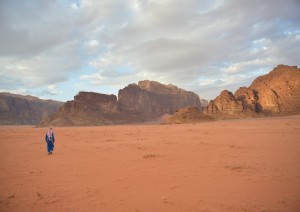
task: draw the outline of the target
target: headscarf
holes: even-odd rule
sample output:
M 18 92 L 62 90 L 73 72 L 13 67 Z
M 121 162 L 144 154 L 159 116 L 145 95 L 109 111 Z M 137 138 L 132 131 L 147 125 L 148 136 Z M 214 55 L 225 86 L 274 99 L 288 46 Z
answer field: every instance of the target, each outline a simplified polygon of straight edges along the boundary
M 52 140 L 52 135 L 53 131 L 52 128 L 49 128 L 47 132 L 47 135 L 50 140 Z

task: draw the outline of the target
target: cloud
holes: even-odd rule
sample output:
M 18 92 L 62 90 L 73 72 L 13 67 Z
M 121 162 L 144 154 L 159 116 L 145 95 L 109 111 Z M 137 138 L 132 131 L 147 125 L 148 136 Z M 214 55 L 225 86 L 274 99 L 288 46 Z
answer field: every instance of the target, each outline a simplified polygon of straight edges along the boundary
M 87 42 L 87 46 L 90 47 L 97 47 L 99 44 L 100 43 L 96 40 L 91 40 Z
M 81 61 L 75 59 L 80 57 L 76 53 L 77 43 L 69 42 L 60 47 L 50 50 L 46 53 L 35 56 L 29 59 L 27 58 L 1 57 L 0 60 L 1 75 L 5 76 L 7 79 L 14 80 L 19 82 L 28 88 L 48 84 L 58 83 L 67 80 L 67 76 L 69 72 L 76 72 L 81 65 Z M 71 58 L 60 56 L 65 54 Z M 4 81 L 0 78 L 0 82 Z M 75 53 L 74 55 L 73 50 Z
M 99 85 L 103 83 L 106 78 L 101 75 L 102 74 L 96 73 L 94 74 L 88 75 L 84 75 L 80 76 L 80 79 L 85 80 L 90 80 L 92 84 L 97 85 Z
M 74 83 L 88 84 L 90 89 L 97 90 L 110 87 L 119 88 L 133 82 L 146 79 L 175 84 L 180 87 L 197 92 L 201 97 L 212 99 L 224 89 L 236 89 L 241 86 L 250 84 L 254 78 L 269 71 L 278 64 L 299 65 L 300 39 L 300 4 L 298 0 L 269 0 L 261 1 L 219 0 L 187 1 L 173 0 L 134 0 L 114 1 L 106 0 L 100 1 L 90 0 L 45 1 L 31 0 L 27 1 L 3 0 L 0 4 L 0 76 L 0 89 L 13 90 L 12 87 L 30 92 L 40 89 L 53 94 L 50 85 L 58 85 L 54 93 L 60 97 L 67 92 L 61 89 L 60 93 L 58 88 L 77 89 Z M 66 100 L 72 98 L 65 96 Z

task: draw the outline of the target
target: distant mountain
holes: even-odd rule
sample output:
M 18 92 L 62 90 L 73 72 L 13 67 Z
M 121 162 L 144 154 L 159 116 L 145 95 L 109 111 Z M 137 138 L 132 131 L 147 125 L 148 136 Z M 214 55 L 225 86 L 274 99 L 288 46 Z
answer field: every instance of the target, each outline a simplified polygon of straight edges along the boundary
M 49 117 L 45 118 L 41 123 L 40 126 L 74 126 L 97 125 L 121 124 L 146 122 L 155 120 L 165 114 L 171 114 L 182 107 L 193 106 L 201 108 L 200 100 L 198 95 L 192 92 L 184 90 L 173 85 L 166 85 L 153 81 L 144 80 L 146 81 L 141 81 L 137 84 L 131 84 L 120 90 L 119 89 L 118 98 L 114 95 L 108 95 L 91 92 L 80 92 L 75 96 L 73 101 L 69 101 L 63 105 L 61 107 L 58 112 Z
M 24 96 L 15 94 L 7 93 L 0 93 L 0 125 L 35 125 L 39 123 L 43 118 L 56 112 L 63 103 L 61 102 L 50 100 L 43 100 L 36 97 L 30 96 Z
M 210 101 L 206 110 L 207 114 L 217 115 L 252 116 L 263 114 L 264 115 L 279 115 L 296 114 L 300 113 L 300 69 L 295 66 L 279 65 L 267 74 L 259 77 L 254 80 L 250 87 L 241 87 L 234 94 L 227 90 L 222 91 L 220 95 L 212 101 Z
M 124 88 L 119 90 L 118 98 L 114 95 L 109 95 L 91 92 L 80 92 L 74 98 L 74 100 L 64 103 L 51 100 L 42 100 L 36 97 L 18 95 L 7 93 L 0 93 L 0 124 L 36 124 L 40 123 L 39 126 L 74 126 L 97 125 L 122 124 L 148 122 L 154 121 L 166 114 L 176 114 L 169 119 L 170 123 L 175 123 L 179 122 L 184 123 L 205 120 L 211 120 L 208 116 L 215 118 L 237 117 L 237 118 L 246 116 L 253 117 L 259 115 L 277 115 L 300 114 L 300 69 L 295 66 L 279 65 L 267 74 L 256 78 L 249 87 L 241 87 L 234 94 L 227 90 L 222 91 L 220 95 L 213 100 L 209 102 L 206 108 L 204 108 L 207 101 L 200 99 L 198 95 L 190 91 L 187 91 L 170 84 L 166 85 L 153 81 L 146 80 L 138 82 L 138 84 L 130 84 Z M 201 113 L 201 108 L 204 109 Z
M 201 106 L 203 109 L 206 108 L 209 103 L 209 101 L 205 99 L 200 99 Z

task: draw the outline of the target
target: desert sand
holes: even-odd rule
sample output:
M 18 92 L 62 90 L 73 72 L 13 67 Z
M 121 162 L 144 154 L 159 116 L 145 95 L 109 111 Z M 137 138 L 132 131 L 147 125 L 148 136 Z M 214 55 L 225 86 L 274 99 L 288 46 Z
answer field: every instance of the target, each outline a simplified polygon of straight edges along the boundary
M 173 125 L 141 125 L 82 127 L 66 127 L 54 128 L 56 139 L 54 155 L 47 155 L 44 137 L 47 129 L 30 126 L 0 126 L 0 211 L 31 211 L 35 212 L 74 211 L 136 212 L 181 211 L 277 211 L 300 211 L 300 115 L 284 117 L 217 121 L 193 124 Z

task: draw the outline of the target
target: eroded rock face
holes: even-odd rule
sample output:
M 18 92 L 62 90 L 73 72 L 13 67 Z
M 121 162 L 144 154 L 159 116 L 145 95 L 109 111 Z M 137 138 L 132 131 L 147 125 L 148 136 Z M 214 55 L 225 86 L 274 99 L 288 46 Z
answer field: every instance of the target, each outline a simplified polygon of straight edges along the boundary
M 91 92 L 79 92 L 74 98 L 74 100 L 68 102 L 60 108 L 60 111 L 64 113 L 76 114 L 81 113 L 95 113 L 100 112 L 105 114 L 106 113 L 112 113 L 117 111 L 117 97 L 114 95 L 108 95 Z
M 168 114 L 172 113 L 181 108 L 188 106 L 193 106 L 201 108 L 200 100 L 198 95 L 192 92 L 186 91 L 177 87 L 173 85 L 164 85 L 154 81 L 144 80 L 146 81 L 141 81 L 137 84 L 131 84 L 124 88 L 119 91 L 118 100 L 119 105 L 124 111 L 140 113 L 146 115 L 160 116 L 166 113 Z
M 80 126 L 89 125 L 97 125 L 112 124 L 116 122 L 119 114 L 117 103 L 117 97 L 114 95 L 108 95 L 91 92 L 79 92 L 74 98 L 74 100 L 66 102 L 59 110 L 58 112 L 51 116 L 43 120 L 40 124 L 42 126 L 71 126 L 76 125 Z
M 137 84 L 131 84 L 119 91 L 118 98 L 114 95 L 110 95 L 88 92 L 81 92 L 75 96 L 73 101 L 69 101 L 63 105 L 57 113 L 41 122 L 40 126 L 47 126 L 51 125 L 56 126 L 92 125 L 120 124 L 145 122 L 154 120 L 166 113 L 172 113 L 182 107 L 189 106 L 194 106 L 201 107 L 200 101 L 198 95 L 184 90 L 172 85 L 163 85 L 159 83 L 151 81 L 142 81 Z
M 209 104 L 207 107 L 207 111 L 210 113 L 215 114 L 224 113 L 234 115 L 239 114 L 243 112 L 243 106 L 241 101 L 237 101 L 232 93 L 227 90 L 225 90 L 221 92 L 221 94 L 214 100 L 209 102 Z
M 255 114 L 251 108 L 252 105 L 250 106 L 245 103 L 241 98 L 237 98 L 237 97 L 227 90 L 225 90 L 221 92 L 221 94 L 214 100 L 210 101 L 205 111 L 208 114 L 212 114 L 218 116 L 220 116 L 220 118 L 226 118 L 227 115 L 236 117 L 247 116 L 254 116 Z
M 272 70 L 269 74 L 259 77 L 255 80 L 253 82 L 247 91 L 248 93 L 252 92 L 254 97 L 252 97 L 251 100 L 254 98 L 254 102 L 256 101 L 257 105 L 255 104 L 256 112 L 269 113 L 296 113 L 300 112 L 300 69 L 295 66 L 278 65 L 275 69 Z M 256 95 L 257 101 L 255 100 Z
M 175 124 L 194 123 L 206 121 L 211 121 L 215 119 L 211 116 L 205 114 L 196 107 L 186 107 L 184 108 L 183 108 L 174 113 L 172 116 L 168 117 L 165 121 L 166 124 Z
M 64 102 L 60 102 L 51 100 L 43 100 L 36 97 L 30 96 L 25 96 L 8 93 L 0 93 L 0 124 L 11 125 L 35 125 L 39 123 L 43 118 L 56 112 L 63 103 Z
M 217 112 L 225 114 L 295 114 L 300 112 L 300 69 L 294 66 L 279 65 L 268 74 L 261 76 L 254 80 L 250 87 L 242 87 L 237 90 L 234 95 L 228 93 L 228 91 L 224 91 L 214 100 L 209 103 L 206 112 L 210 114 L 213 114 Z

